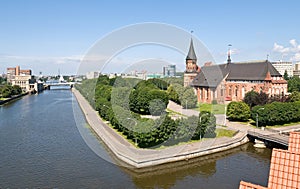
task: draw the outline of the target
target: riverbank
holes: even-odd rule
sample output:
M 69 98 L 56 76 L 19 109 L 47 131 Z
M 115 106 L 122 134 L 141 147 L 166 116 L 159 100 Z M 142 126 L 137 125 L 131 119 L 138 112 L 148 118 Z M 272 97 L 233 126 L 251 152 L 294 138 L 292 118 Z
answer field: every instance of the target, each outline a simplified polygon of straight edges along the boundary
M 193 143 L 174 146 L 162 149 L 157 150 L 151 149 L 144 149 L 136 148 L 125 139 L 121 136 L 115 132 L 115 130 L 103 122 L 99 116 L 97 111 L 95 111 L 81 94 L 76 89 L 72 89 L 72 93 L 73 92 L 85 116 L 86 120 L 91 127 L 97 134 L 117 158 L 129 165 L 136 168 L 141 168 L 185 160 L 210 154 L 223 151 L 234 148 L 248 142 L 247 133 L 242 131 L 237 133 L 234 137 L 230 138 L 226 137 L 215 138 Z
M 0 100 L 0 105 L 3 105 L 7 103 L 18 99 L 28 94 L 28 93 L 29 92 L 18 95 L 15 96 L 7 99 L 5 100 Z

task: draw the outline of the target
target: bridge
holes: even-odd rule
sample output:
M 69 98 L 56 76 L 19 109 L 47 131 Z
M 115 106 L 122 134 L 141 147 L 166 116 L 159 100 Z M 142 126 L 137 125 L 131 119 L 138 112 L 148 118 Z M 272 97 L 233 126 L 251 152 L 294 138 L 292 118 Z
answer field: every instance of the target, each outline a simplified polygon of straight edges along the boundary
M 271 129 L 267 129 L 265 128 L 264 130 L 258 129 L 248 130 L 247 135 L 250 137 L 254 139 L 257 139 L 265 142 L 266 143 L 272 143 L 279 144 L 283 146 L 288 147 L 288 143 L 289 137 L 288 133 L 283 132 Z
M 52 86 L 56 87 L 65 86 L 69 86 L 71 88 L 77 83 L 75 82 L 47 82 L 44 84 L 44 88 L 47 89 L 51 89 Z

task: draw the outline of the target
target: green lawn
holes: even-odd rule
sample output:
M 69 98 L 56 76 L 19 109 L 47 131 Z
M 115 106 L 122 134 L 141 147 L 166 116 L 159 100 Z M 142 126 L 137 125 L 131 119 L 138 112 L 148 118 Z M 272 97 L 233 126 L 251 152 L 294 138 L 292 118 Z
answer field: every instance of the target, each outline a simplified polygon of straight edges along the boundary
M 226 129 L 220 128 L 219 128 L 215 130 L 217 137 L 233 137 L 236 132 L 236 131 Z
M 227 105 L 221 104 L 214 104 L 200 103 L 200 110 L 203 111 L 207 111 L 211 112 L 215 114 L 224 114 L 225 112 L 225 106 Z M 199 103 L 195 109 L 194 107 L 194 110 L 199 111 Z

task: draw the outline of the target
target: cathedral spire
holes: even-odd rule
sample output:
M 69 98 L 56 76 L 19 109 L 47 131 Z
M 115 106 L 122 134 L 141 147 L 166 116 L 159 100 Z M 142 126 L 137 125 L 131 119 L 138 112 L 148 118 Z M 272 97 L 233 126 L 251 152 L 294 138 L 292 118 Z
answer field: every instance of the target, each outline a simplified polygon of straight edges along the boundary
M 227 62 L 228 64 L 231 63 L 231 51 L 230 47 L 233 45 L 229 44 L 228 47 L 228 57 Z
M 197 60 L 197 59 L 194 49 L 193 43 L 193 39 L 191 37 L 191 40 L 188 54 L 187 55 L 186 60 L 193 60 L 195 63 Z

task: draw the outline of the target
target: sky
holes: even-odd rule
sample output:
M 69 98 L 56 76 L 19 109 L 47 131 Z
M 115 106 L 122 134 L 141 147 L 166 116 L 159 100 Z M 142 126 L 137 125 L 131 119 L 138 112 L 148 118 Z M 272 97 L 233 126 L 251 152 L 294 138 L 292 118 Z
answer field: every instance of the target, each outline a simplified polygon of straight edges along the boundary
M 0 74 L 6 72 L 6 68 L 20 65 L 22 69 L 31 69 L 36 76 L 41 72 L 45 75 L 55 75 L 59 71 L 64 75 L 76 74 L 82 61 L 97 42 L 122 28 L 143 23 L 160 23 L 173 26 L 188 33 L 192 30 L 192 37 L 202 42 L 213 57 L 213 62 L 224 63 L 227 58 L 228 43 L 232 45 L 231 49 L 233 62 L 259 60 L 265 60 L 269 54 L 269 61 L 300 61 L 300 26 L 299 13 L 300 1 L 296 0 L 283 1 L 269 0 L 209 0 L 183 0 L 154 0 L 150 1 L 132 0 L 123 1 L 111 0 L 107 1 L 103 0 L 54 0 L 50 1 L 30 0 L 10 0 L 0 2 Z M 167 48 L 162 49 L 159 45 L 146 45 L 141 48 L 137 46 L 136 51 L 123 49 L 121 53 L 117 52 L 115 56 L 107 58 L 118 62 L 107 67 L 106 72 L 130 71 L 130 65 L 152 57 L 156 51 L 158 55 L 153 58 L 166 59 L 167 64 L 171 62 L 177 65 L 179 71 L 183 71 L 185 64 L 185 53 L 172 52 Z M 197 57 L 202 57 L 200 48 L 195 46 Z M 187 54 L 189 43 L 188 38 L 185 44 Z

